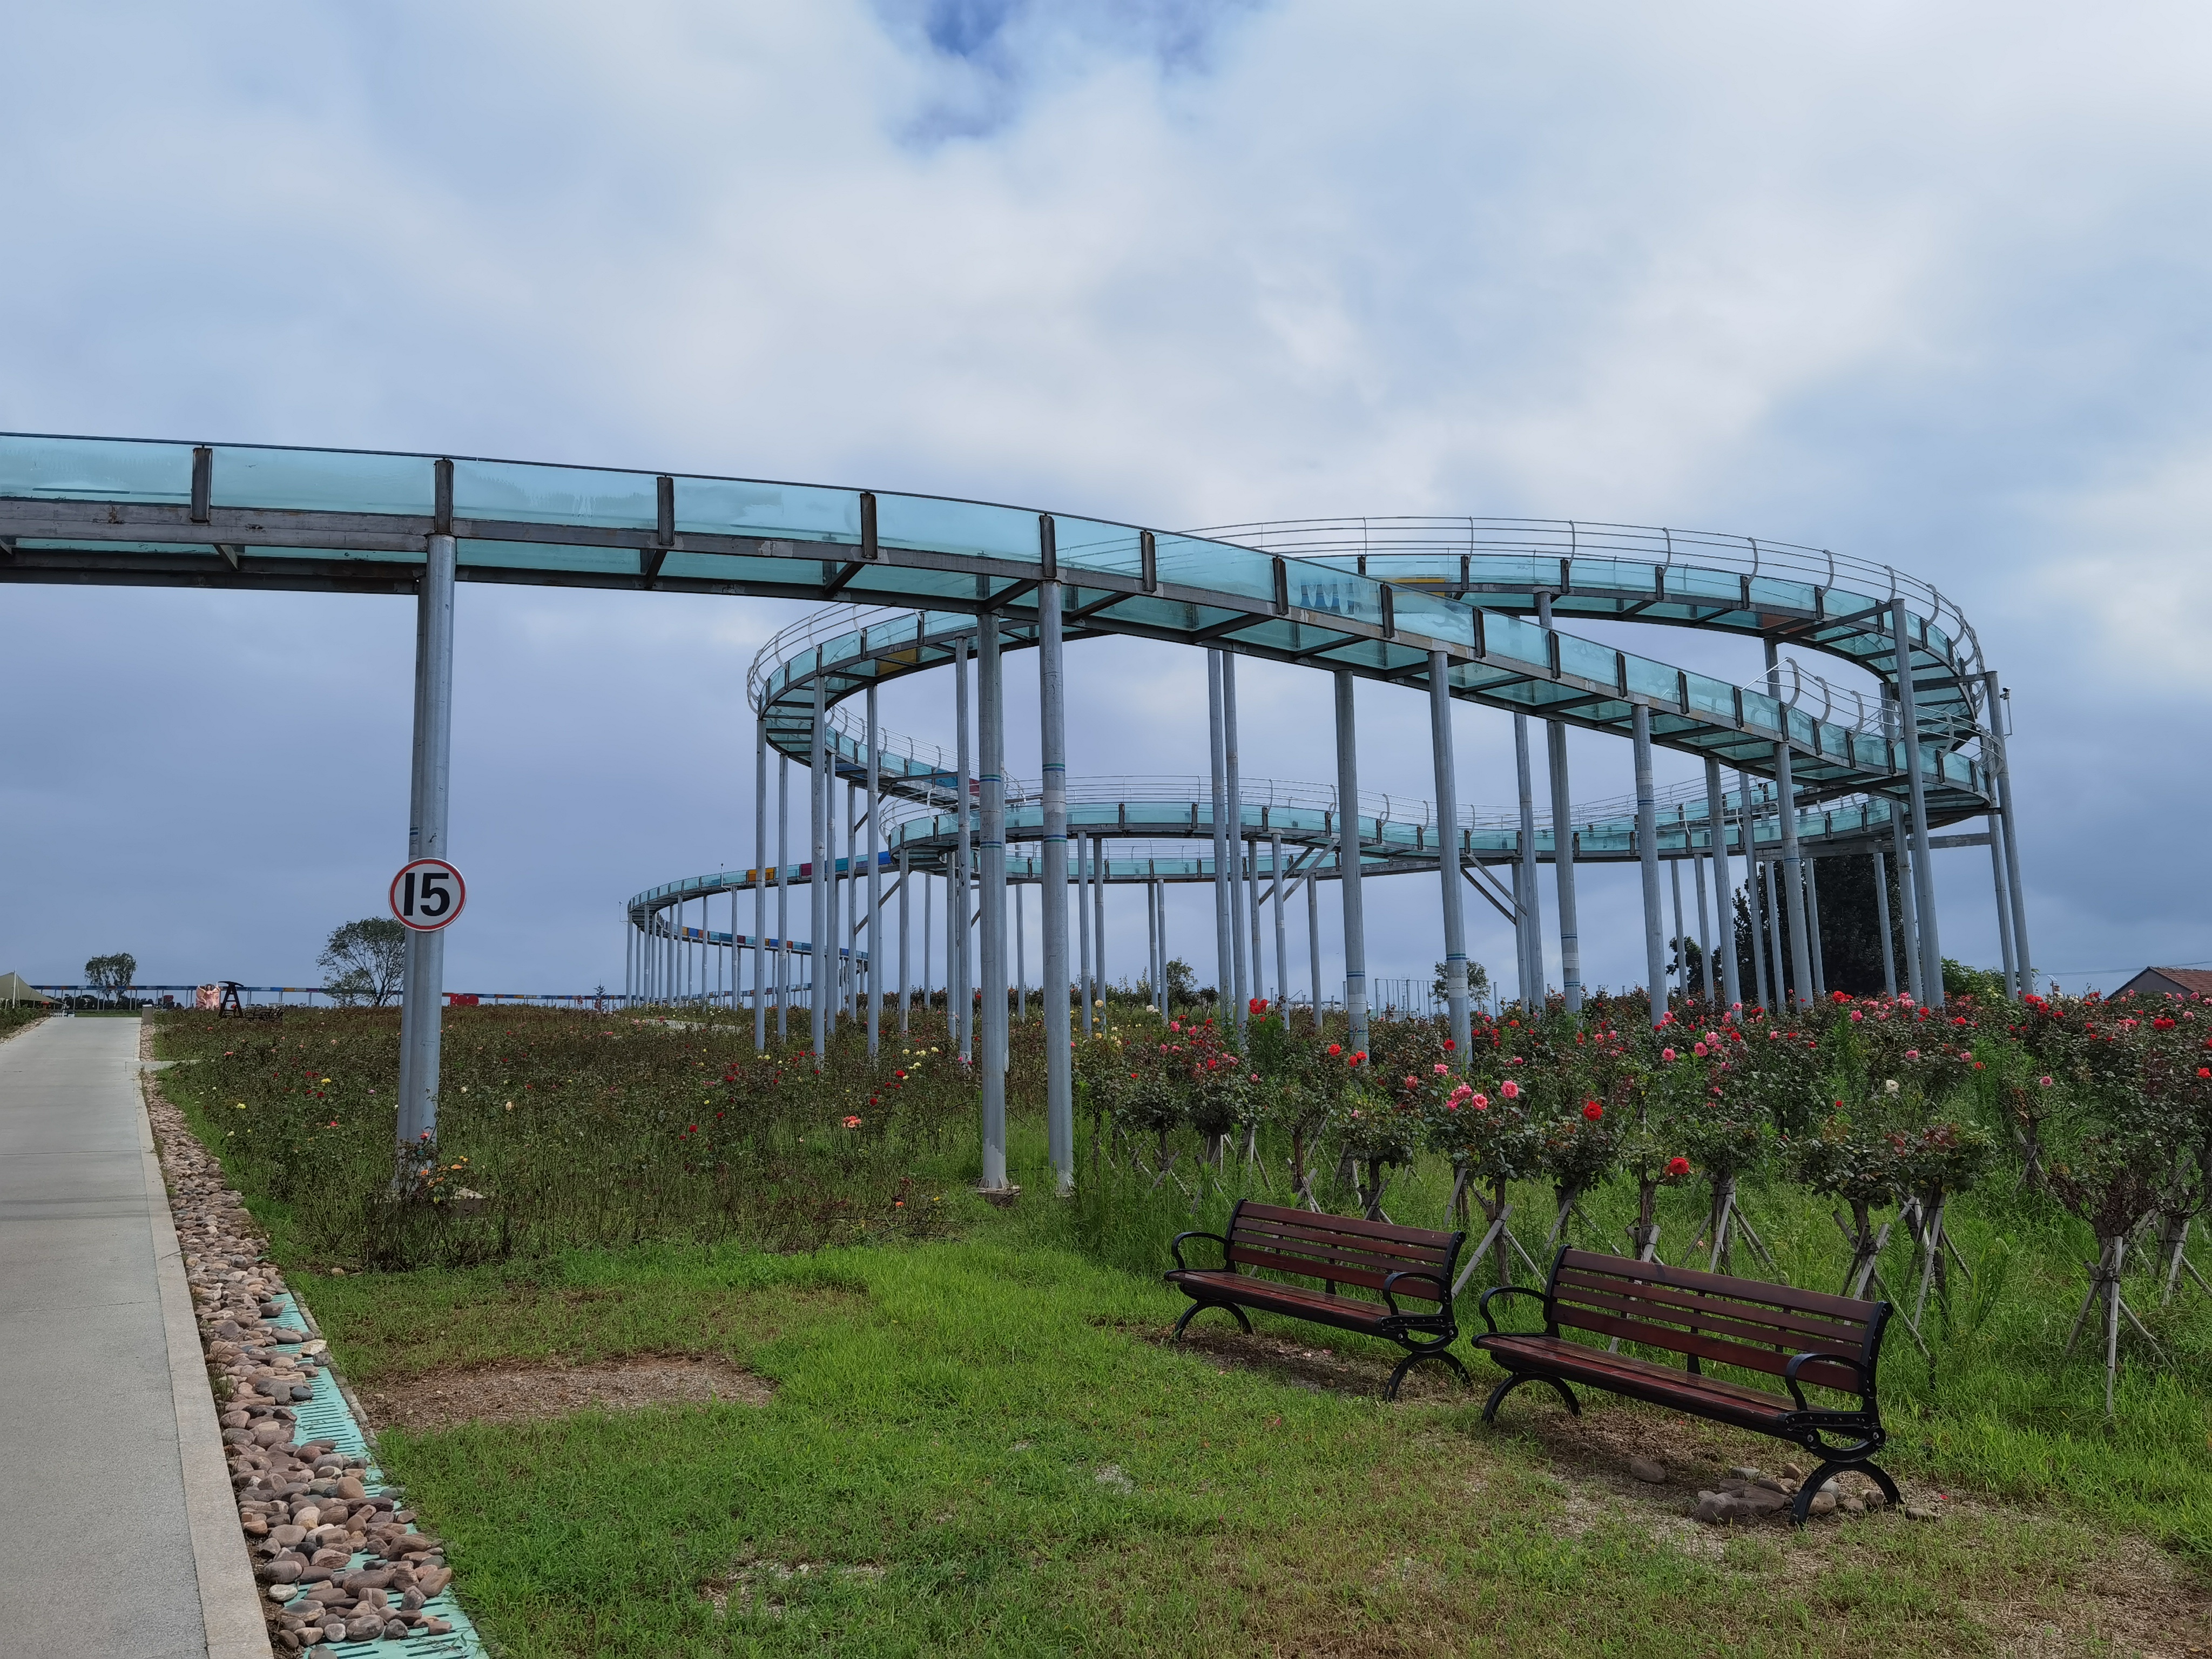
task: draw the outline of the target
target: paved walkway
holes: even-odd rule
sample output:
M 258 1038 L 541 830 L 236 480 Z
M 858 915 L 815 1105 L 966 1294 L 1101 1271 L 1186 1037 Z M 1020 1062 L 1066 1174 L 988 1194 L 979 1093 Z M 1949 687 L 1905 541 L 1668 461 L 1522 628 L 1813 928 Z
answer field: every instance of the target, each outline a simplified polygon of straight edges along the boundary
M 0 1044 L 0 1518 L 10 1537 L 0 1579 L 0 1650 L 49 1659 L 238 1659 L 269 1654 L 240 1536 L 177 1245 L 138 1087 L 138 1020 L 51 1018 Z

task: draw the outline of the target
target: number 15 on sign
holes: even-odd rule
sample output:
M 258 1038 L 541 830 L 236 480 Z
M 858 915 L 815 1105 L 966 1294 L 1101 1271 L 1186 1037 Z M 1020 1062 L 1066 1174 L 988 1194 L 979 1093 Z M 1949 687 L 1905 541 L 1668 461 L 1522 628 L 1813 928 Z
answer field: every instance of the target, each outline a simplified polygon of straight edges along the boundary
M 439 858 L 424 858 L 408 862 L 394 878 L 389 892 L 392 914 L 406 927 L 421 932 L 436 931 L 449 924 L 460 915 L 465 898 L 465 884 L 458 869 Z

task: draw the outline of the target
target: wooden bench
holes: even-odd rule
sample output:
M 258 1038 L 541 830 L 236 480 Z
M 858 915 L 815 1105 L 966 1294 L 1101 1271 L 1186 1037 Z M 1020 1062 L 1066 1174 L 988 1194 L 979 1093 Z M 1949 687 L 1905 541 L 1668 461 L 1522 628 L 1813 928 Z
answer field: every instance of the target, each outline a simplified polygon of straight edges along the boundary
M 1486 1291 L 1479 1306 L 1488 1331 L 1472 1340 L 1511 1374 L 1492 1393 L 1484 1410 L 1486 1423 L 1511 1390 L 1531 1381 L 1547 1383 L 1579 1415 L 1571 1381 L 1797 1443 L 1822 1461 L 1796 1492 L 1790 1518 L 1803 1525 L 1814 1497 L 1835 1474 L 1856 1469 L 1873 1479 L 1893 1504 L 1900 1496 L 1890 1476 L 1870 1461 L 1887 1442 L 1875 1397 L 1878 1353 L 1891 1305 L 1568 1249 L 1559 1253 L 1545 1291 L 1504 1285 Z M 1516 1295 L 1541 1299 L 1546 1326 L 1540 1335 L 1499 1332 L 1490 1310 L 1493 1297 Z M 1701 1373 L 1705 1361 L 1781 1376 L 1789 1397 Z M 1620 1352 L 1563 1334 L 1565 1329 L 1684 1356 L 1684 1370 Z M 1857 1398 L 1854 1408 L 1820 1409 L 1807 1402 L 1807 1384 Z
M 1164 1276 L 1193 1299 L 1174 1328 L 1178 1343 L 1193 1318 L 1208 1308 L 1225 1308 L 1248 1334 L 1253 1330 L 1243 1310 L 1261 1310 L 1387 1339 L 1409 1350 L 1389 1377 L 1384 1397 L 1394 1400 L 1407 1370 L 1424 1359 L 1440 1358 L 1472 1387 L 1467 1369 L 1448 1350 L 1458 1334 L 1450 1288 L 1455 1265 L 1466 1236 L 1239 1200 L 1231 1215 L 1226 1235 L 1187 1231 L 1171 1242 L 1176 1267 Z M 1183 1244 L 1201 1237 L 1221 1244 L 1224 1265 L 1217 1269 L 1193 1268 L 1184 1263 Z M 1379 1294 L 1381 1301 L 1339 1293 L 1340 1285 Z M 1317 1286 L 1261 1273 L 1320 1281 Z M 1400 1297 L 1425 1306 L 1401 1309 Z

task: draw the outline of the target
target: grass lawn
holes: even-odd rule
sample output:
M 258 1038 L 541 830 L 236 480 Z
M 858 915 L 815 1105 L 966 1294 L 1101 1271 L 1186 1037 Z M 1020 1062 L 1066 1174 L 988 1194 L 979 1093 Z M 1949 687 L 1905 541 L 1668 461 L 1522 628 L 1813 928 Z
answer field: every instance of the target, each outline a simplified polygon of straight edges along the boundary
M 1881 1367 L 1889 1468 L 1941 1520 L 1883 1515 L 1727 1530 L 1686 1520 L 1694 1492 L 1741 1462 L 1778 1470 L 1796 1449 L 1586 1394 L 1579 1421 L 1534 1389 L 1516 1394 L 1495 1429 L 1478 1419 L 1492 1369 L 1477 1356 L 1473 1395 L 1426 1367 L 1395 1406 L 1374 1397 L 1395 1349 L 1262 1316 L 1257 1340 L 1209 1314 L 1181 1352 L 1160 1342 L 1184 1302 L 1158 1279 L 1177 1227 L 1218 1227 L 1229 1201 L 1094 1169 L 1085 1127 L 1078 1202 L 1048 1200 L 1041 1126 L 1024 1112 L 1010 1152 L 1030 1195 L 1006 1212 L 977 1200 L 963 1086 L 872 1142 L 839 1129 L 837 1113 L 875 1115 L 877 1080 L 768 1134 L 697 1148 L 725 1099 L 708 1081 L 750 1048 L 745 1035 L 591 1026 L 571 1049 L 508 1015 L 453 1024 L 447 1055 L 453 1167 L 535 1219 L 489 1260 L 454 1252 L 501 1243 L 489 1218 L 432 1240 L 449 1265 L 362 1272 L 378 1232 L 347 1206 L 388 1167 L 386 1040 L 362 1018 L 290 1018 L 276 1033 L 165 1021 L 165 1087 L 230 1167 L 348 1377 L 374 1398 L 500 1395 L 532 1368 L 678 1355 L 715 1357 L 773 1384 L 766 1402 L 684 1404 L 380 1432 L 379 1458 L 449 1547 L 459 1594 L 503 1656 L 1035 1653 L 1246 1655 L 2212 1653 L 2212 1400 L 2194 1365 L 2129 1369 L 2116 1422 L 2103 1421 L 2099 1370 L 2056 1356 L 2081 1288 L 2075 1226 L 1993 1182 L 1956 1206 L 1954 1232 L 1980 1270 L 1929 1370 L 1895 1332 Z M 1823 1207 L 1779 1182 L 1746 1197 L 1790 1283 L 1835 1283 L 1841 1244 Z M 1392 1188 L 1399 1220 L 1442 1223 L 1449 1171 L 1425 1158 Z M 2212 1310 L 2188 1297 L 2148 1313 L 2171 1354 L 2212 1352 Z M 1632 1191 L 1590 1194 L 1591 1237 L 1618 1237 Z M 1694 1235 L 1699 1197 L 1667 1194 L 1670 1249 Z M 1658 1453 L 1674 1478 L 1658 1487 L 1628 1477 L 1631 1452 Z M 804 1198 L 803 1213 L 763 1206 L 764 1190 Z M 597 1243 L 549 1243 L 558 1227 Z
M 1997 1652 L 2051 1625 L 2041 1651 L 2127 1651 L 2195 1596 L 2152 1547 L 2072 1516 L 1956 1499 L 1936 1525 L 1887 1516 L 1729 1538 L 1675 1517 L 1688 1488 L 1622 1491 L 1605 1455 L 1578 1463 L 1559 1407 L 1516 1395 L 1510 1430 L 1485 1430 L 1474 1400 L 1437 1388 L 1398 1406 L 1156 1344 L 1181 1300 L 1163 1287 L 1033 1240 L 1034 1221 L 985 1212 L 957 1243 L 775 1257 L 716 1247 L 577 1253 L 518 1267 L 313 1279 L 304 1287 L 350 1376 L 388 1389 L 428 1372 L 514 1358 L 581 1361 L 649 1352 L 724 1354 L 776 1384 L 772 1403 L 668 1407 L 382 1437 L 380 1455 L 452 1547 L 471 1609 L 513 1655 L 783 1653 L 1577 1654 Z M 1686 1431 L 1655 1413 L 1591 1402 L 1594 1425 L 1623 1437 L 1779 1466 L 1779 1443 Z M 1341 1346 L 1312 1328 L 1272 1325 L 1305 1343 Z

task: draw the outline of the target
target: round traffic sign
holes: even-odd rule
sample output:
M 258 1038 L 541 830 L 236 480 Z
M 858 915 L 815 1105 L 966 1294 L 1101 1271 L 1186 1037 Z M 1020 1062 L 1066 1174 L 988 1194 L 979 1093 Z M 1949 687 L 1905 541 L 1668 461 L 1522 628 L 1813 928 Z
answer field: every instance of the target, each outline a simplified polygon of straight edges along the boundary
M 465 899 L 465 884 L 457 867 L 441 859 L 425 858 L 410 861 L 394 877 L 389 894 L 392 914 L 405 927 L 418 932 L 437 931 L 453 921 L 461 913 Z

